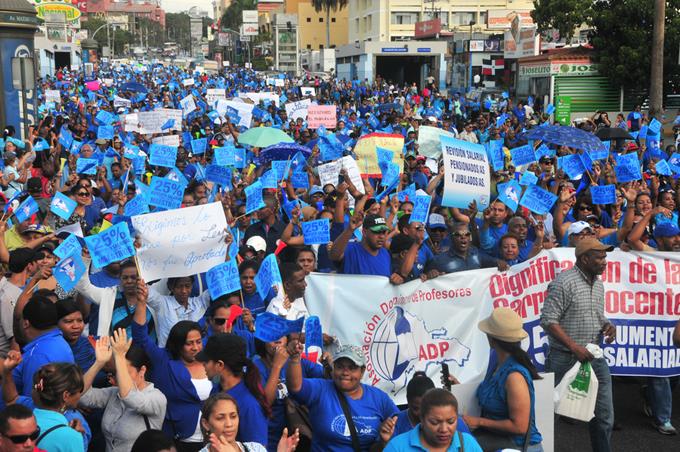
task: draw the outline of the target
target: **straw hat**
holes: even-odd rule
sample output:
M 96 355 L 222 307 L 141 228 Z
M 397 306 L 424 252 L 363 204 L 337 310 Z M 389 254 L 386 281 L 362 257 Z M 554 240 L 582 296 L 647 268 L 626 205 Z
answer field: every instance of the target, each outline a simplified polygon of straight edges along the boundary
M 506 342 L 518 342 L 529 336 L 523 328 L 523 324 L 521 319 L 517 313 L 511 309 L 506 307 L 501 307 L 494 310 L 489 317 L 479 322 L 478 326 L 481 331 L 494 338 Z

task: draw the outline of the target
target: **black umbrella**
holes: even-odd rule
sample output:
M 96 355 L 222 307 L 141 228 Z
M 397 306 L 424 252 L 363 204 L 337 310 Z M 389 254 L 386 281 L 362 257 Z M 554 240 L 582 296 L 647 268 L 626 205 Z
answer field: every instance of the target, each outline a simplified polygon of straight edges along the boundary
M 605 141 L 609 141 L 615 139 L 626 139 L 633 140 L 634 138 L 629 134 L 627 130 L 619 127 L 610 127 L 606 128 L 602 128 L 597 131 L 596 135 L 600 140 Z

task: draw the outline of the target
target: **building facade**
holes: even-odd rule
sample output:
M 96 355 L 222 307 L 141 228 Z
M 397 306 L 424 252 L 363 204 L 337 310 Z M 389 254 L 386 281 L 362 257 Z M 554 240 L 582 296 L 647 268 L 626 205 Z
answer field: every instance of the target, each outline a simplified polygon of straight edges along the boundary
M 325 10 L 317 13 L 309 0 L 287 0 L 285 4 L 285 14 L 297 14 L 299 31 L 300 49 L 305 50 L 320 50 L 327 47 L 326 39 L 327 31 L 327 26 L 326 21 L 330 18 L 330 47 L 334 48 L 348 43 L 348 23 L 349 5 L 342 9 L 335 11 L 331 10 L 330 17 L 327 18 Z

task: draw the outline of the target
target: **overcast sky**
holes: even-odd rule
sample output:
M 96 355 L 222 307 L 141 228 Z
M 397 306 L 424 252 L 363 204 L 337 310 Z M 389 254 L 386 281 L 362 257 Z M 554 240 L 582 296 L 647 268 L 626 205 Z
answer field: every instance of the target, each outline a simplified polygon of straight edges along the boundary
M 208 11 L 210 17 L 212 17 L 213 13 L 212 1 L 210 0 L 162 0 L 161 4 L 163 8 L 166 12 L 176 13 L 188 10 L 191 6 L 198 6 L 200 9 Z

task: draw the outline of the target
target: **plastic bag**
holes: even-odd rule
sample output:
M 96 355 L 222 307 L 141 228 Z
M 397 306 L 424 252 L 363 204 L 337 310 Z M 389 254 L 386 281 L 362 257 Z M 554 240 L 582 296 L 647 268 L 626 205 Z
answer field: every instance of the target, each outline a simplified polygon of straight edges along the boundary
M 590 362 L 580 363 L 577 362 L 564 376 L 560 383 L 555 389 L 555 413 L 560 415 L 587 422 L 591 420 L 594 416 L 594 411 L 597 398 L 598 386 L 598 381 Z

